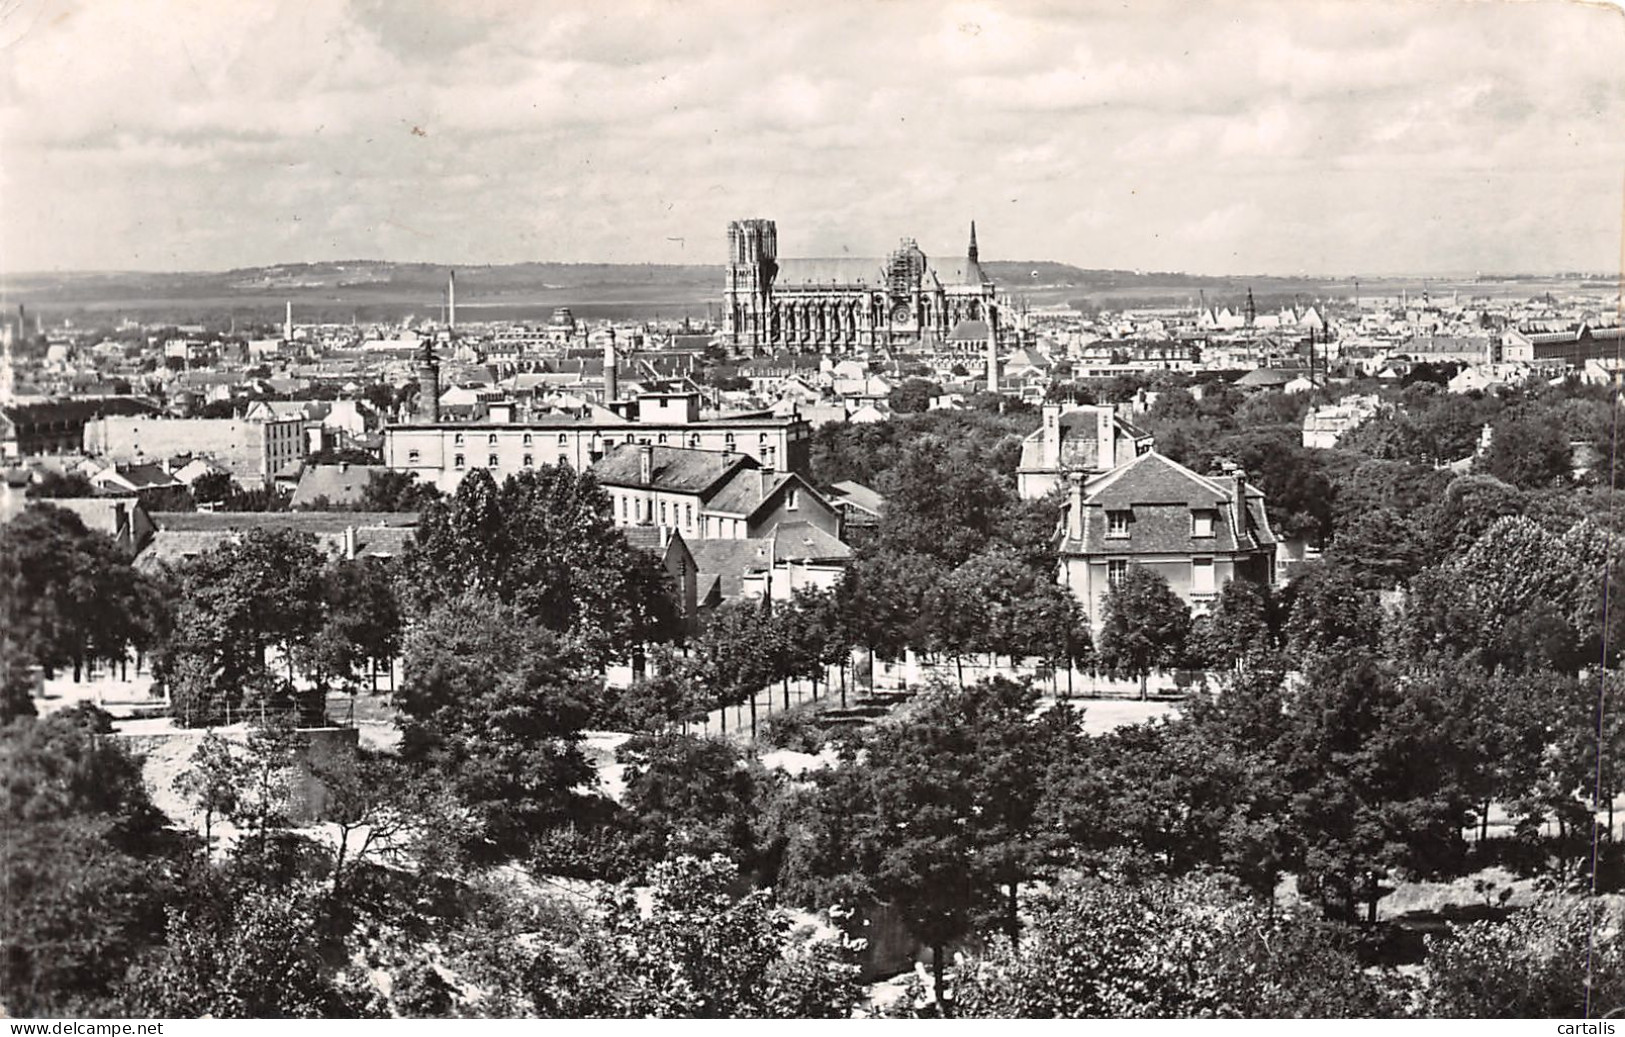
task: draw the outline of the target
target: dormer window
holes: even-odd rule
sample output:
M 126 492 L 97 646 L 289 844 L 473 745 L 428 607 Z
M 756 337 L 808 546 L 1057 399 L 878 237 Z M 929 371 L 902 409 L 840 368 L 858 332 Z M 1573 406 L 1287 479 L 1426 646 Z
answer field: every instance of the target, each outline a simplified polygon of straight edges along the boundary
M 1215 535 L 1216 512 L 1206 509 L 1198 509 L 1192 511 L 1192 536 L 1197 537 L 1211 537 Z
M 787 510 L 798 510 L 799 504 L 798 489 L 792 488 L 787 492 L 786 503 Z
M 1107 510 L 1107 527 L 1106 536 L 1114 538 L 1127 538 L 1129 534 L 1129 525 L 1132 513 L 1128 510 Z
M 494 432 L 488 436 L 488 446 L 496 446 L 498 443 L 498 437 Z
M 463 433 L 459 432 L 454 435 L 454 446 L 460 446 L 464 445 L 464 437 Z

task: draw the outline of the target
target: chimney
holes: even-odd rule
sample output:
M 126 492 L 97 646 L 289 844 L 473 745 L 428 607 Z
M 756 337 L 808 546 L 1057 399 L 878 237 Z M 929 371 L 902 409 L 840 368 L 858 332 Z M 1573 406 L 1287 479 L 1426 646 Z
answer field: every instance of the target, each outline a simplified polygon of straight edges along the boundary
M 987 391 L 996 395 L 999 391 L 999 377 L 996 329 L 993 310 L 990 306 L 987 313 Z
M 639 453 L 639 473 L 641 485 L 652 485 L 654 471 L 653 446 L 648 444 L 641 444 L 638 449 Z
M 357 530 L 354 525 L 345 526 L 343 543 L 344 559 L 353 561 L 357 556 Z
M 1069 475 L 1070 484 L 1067 523 L 1067 538 L 1076 541 L 1081 541 L 1083 537 L 1083 473 L 1074 472 Z
M 456 322 L 455 283 L 455 270 L 449 272 L 448 283 L 448 326 L 454 330 Z
M 608 406 L 618 399 L 618 386 L 617 359 L 615 347 L 615 333 L 612 326 L 608 333 L 608 338 L 605 344 L 603 362 L 604 367 L 603 380 L 605 405 Z
M 286 304 L 284 328 L 284 342 L 290 342 L 293 340 L 293 329 L 292 308 L 291 299 Z
M 1044 404 L 1042 411 L 1042 421 L 1043 435 L 1042 439 L 1043 463 L 1048 466 L 1058 465 L 1060 461 L 1059 450 L 1059 419 L 1061 412 L 1061 404 Z
M 1116 467 L 1114 424 L 1114 408 L 1109 404 L 1096 406 L 1097 428 L 1097 465 L 1103 472 Z

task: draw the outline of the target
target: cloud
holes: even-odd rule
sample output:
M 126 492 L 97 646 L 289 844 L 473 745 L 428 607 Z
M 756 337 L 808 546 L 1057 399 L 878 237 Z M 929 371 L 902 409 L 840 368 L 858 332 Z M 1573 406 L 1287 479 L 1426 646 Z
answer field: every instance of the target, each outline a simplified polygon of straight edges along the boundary
M 8 268 L 167 266 L 210 268 L 335 256 L 441 261 L 716 259 L 725 220 L 753 214 L 777 218 L 786 253 L 881 254 L 911 234 L 933 255 L 962 250 L 965 223 L 975 216 L 987 255 L 1066 259 L 1088 265 L 1208 271 L 1484 269 L 1541 265 L 1606 268 L 1617 262 L 1625 153 L 1625 18 L 1600 8 L 1563 3 L 1236 0 L 1220 5 L 1164 0 L 1133 4 L 1018 1 L 832 0 L 816 5 L 632 1 L 608 5 L 512 0 L 270 0 L 250 5 L 181 0 L 22 0 L 0 24 L 1 259 Z M 667 236 L 685 239 L 681 256 L 665 254 Z

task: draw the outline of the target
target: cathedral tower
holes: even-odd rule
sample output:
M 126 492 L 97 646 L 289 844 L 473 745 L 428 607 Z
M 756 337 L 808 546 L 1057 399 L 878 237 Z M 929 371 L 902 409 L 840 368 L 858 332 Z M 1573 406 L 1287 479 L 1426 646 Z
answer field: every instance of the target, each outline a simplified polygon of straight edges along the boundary
M 778 271 L 775 221 L 764 219 L 748 219 L 730 222 L 728 227 L 729 255 L 725 293 L 724 329 L 730 343 L 760 346 L 770 341 L 771 290 Z

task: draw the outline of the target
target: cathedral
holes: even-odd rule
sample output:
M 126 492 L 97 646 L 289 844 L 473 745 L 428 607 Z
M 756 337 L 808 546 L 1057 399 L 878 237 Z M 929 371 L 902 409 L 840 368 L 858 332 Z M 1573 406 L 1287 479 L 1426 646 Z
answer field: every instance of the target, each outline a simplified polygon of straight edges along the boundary
M 724 331 L 730 344 L 765 352 L 781 348 L 809 352 L 847 352 L 856 349 L 934 346 L 952 337 L 983 339 L 999 331 L 995 286 L 980 268 L 974 222 L 965 259 L 940 268 L 932 264 L 913 239 L 905 238 L 887 258 L 779 259 L 775 224 L 772 220 L 750 219 L 731 222 L 728 228 L 729 255 L 724 302 Z

